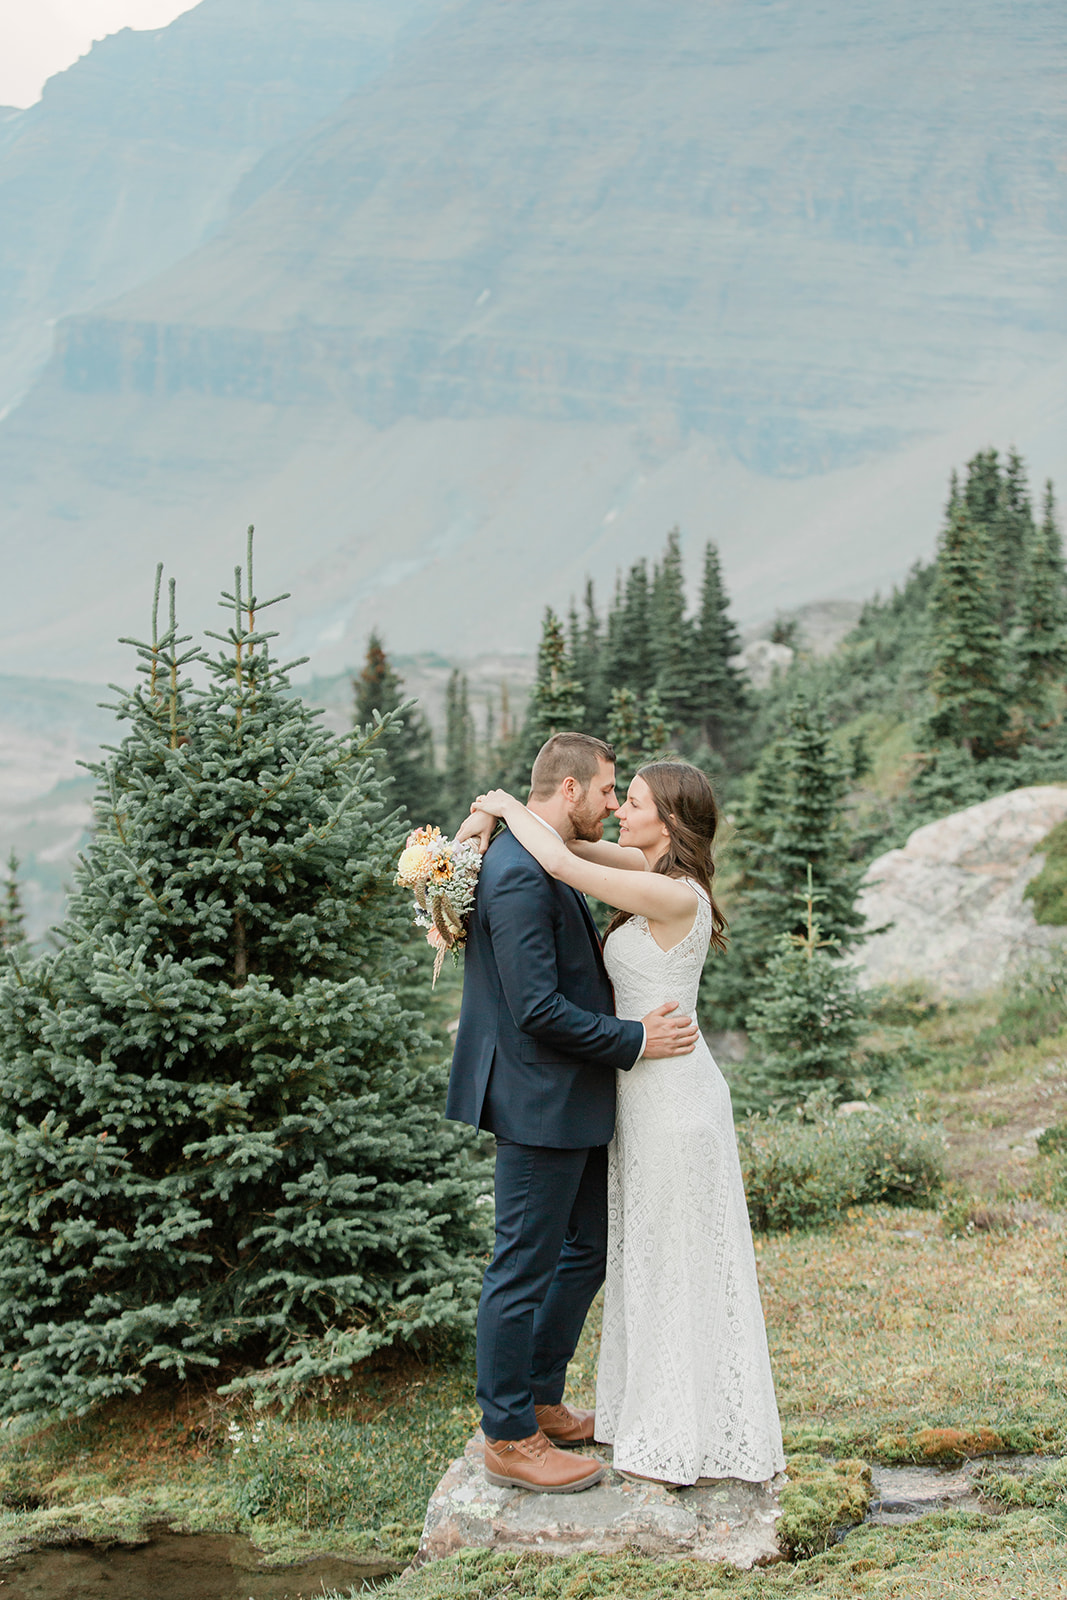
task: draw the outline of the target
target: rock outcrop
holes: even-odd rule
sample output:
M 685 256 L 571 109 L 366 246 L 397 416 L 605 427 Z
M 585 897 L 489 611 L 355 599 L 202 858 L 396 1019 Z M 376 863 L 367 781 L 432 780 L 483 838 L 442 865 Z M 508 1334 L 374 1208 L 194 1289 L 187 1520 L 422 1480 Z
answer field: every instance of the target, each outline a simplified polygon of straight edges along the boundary
M 416 1564 L 443 1558 L 464 1547 L 570 1555 L 589 1550 L 660 1557 L 686 1557 L 723 1562 L 745 1569 L 781 1560 L 774 1529 L 779 1513 L 774 1487 L 723 1480 L 704 1486 L 672 1491 L 658 1484 L 629 1481 L 613 1471 L 596 1487 L 571 1495 L 551 1495 L 494 1487 L 486 1481 L 482 1461 L 483 1438 L 480 1431 L 474 1435 L 462 1457 L 452 1463 L 430 1500 Z M 591 1452 L 610 1462 L 611 1448 L 597 1445 Z
M 1067 940 L 1067 930 L 1038 926 L 1024 892 L 1027 884 L 1040 870 L 1044 859 L 1034 848 L 1067 814 L 1067 787 L 1040 786 L 1010 791 L 915 830 L 904 847 L 877 858 L 867 871 L 860 903 L 869 928 L 889 927 L 867 940 L 854 957 L 869 985 L 919 978 L 946 996 L 963 996 L 993 989 L 1014 965 L 1039 950 Z

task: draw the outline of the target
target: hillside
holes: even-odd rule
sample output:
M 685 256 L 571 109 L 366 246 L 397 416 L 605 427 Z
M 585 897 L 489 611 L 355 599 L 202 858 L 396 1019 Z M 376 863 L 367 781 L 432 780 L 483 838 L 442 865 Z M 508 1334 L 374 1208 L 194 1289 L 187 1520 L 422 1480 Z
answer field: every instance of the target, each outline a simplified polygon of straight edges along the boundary
M 869 594 L 931 548 L 948 462 L 994 440 L 1015 439 L 1039 477 L 1062 474 L 1067 318 L 1060 288 L 1067 176 L 1060 163 L 1067 113 L 1057 72 L 1067 21 L 1053 3 L 899 6 L 679 1 L 666 12 L 650 0 L 454 0 L 348 100 L 242 180 L 225 223 L 195 252 L 102 308 L 64 319 L 47 372 L 0 428 L 0 464 L 17 575 L 0 612 L 8 670 L 106 675 L 158 554 L 175 562 L 191 621 L 207 615 L 214 551 L 256 520 L 266 569 L 298 593 L 289 641 L 326 674 L 357 661 L 372 621 L 395 650 L 454 652 L 458 638 L 493 652 L 534 636 L 541 607 L 593 573 L 602 588 L 677 521 L 694 545 L 717 537 L 740 618 L 754 621 L 808 600 Z M 206 0 L 192 17 L 209 18 L 224 0 Z
M 208 0 L 163 29 L 121 32 L 98 43 L 74 67 L 50 80 L 40 103 L 23 112 L 0 108 L 0 414 L 19 397 L 51 350 L 56 319 L 99 306 L 187 255 L 226 223 L 234 188 L 268 151 L 312 126 L 385 65 L 398 36 L 440 8 L 441 0 L 303 0 L 298 9 L 275 0 Z

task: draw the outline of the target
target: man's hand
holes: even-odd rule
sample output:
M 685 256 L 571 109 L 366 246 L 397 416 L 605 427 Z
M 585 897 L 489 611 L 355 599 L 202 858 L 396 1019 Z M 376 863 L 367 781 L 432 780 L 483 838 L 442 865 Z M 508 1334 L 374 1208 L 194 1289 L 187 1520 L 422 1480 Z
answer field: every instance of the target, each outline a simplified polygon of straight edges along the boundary
M 478 843 L 480 853 L 484 855 L 497 824 L 497 818 L 485 812 L 472 807 L 471 814 L 465 819 L 455 837 L 457 843 L 474 838 Z
M 646 1032 L 645 1058 L 660 1059 L 690 1054 L 694 1050 L 699 1034 L 696 1022 L 685 1015 L 671 1015 L 678 1012 L 678 1003 L 671 1001 L 661 1005 L 641 1019 Z

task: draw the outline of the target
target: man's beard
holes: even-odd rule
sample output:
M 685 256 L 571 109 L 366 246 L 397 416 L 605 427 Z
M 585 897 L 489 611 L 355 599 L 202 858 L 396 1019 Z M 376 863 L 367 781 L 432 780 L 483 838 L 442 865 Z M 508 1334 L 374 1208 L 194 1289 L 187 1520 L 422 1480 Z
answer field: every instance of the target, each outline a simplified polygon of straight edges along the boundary
M 604 818 L 601 806 L 594 812 L 591 807 L 584 805 L 580 808 L 575 808 L 570 817 L 574 838 L 579 841 L 595 843 L 602 839 Z

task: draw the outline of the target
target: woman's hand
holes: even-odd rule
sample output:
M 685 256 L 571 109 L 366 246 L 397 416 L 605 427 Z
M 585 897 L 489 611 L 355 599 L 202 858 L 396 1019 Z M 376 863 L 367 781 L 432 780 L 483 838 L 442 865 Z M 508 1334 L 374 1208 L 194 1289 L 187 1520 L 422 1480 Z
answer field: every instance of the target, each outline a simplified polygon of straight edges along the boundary
M 484 855 L 496 826 L 497 818 L 488 812 L 473 805 L 470 814 L 461 825 L 455 837 L 457 843 L 473 839 L 477 842 L 480 854 Z
M 472 813 L 477 810 L 484 812 L 496 818 L 505 819 L 509 809 L 519 804 L 509 792 L 498 788 L 477 797 L 472 806 Z

